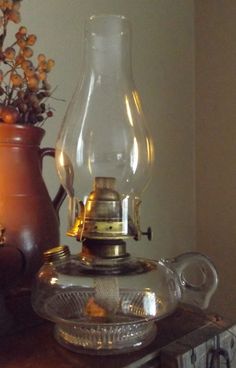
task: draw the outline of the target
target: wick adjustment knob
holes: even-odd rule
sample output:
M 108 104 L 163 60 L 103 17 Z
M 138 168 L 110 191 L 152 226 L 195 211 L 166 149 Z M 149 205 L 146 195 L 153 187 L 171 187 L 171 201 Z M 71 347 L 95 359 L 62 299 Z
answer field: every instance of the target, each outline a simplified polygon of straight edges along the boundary
M 153 237 L 153 233 L 151 227 L 148 227 L 146 232 L 141 232 L 142 235 L 146 235 L 149 241 L 151 241 Z

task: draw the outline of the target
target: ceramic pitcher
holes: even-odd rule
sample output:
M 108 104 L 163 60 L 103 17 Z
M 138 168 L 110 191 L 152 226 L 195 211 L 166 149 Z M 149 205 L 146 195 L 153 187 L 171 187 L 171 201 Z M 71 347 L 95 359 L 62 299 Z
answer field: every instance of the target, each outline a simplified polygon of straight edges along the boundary
M 0 283 L 7 283 L 7 280 L 14 279 L 14 272 L 18 278 L 20 273 L 27 277 L 31 277 L 38 269 L 42 262 L 42 255 L 45 250 L 59 243 L 59 221 L 58 210 L 65 197 L 65 191 L 60 187 L 54 199 L 51 199 L 42 176 L 42 164 L 44 156 L 54 156 L 54 149 L 48 148 L 40 149 L 40 144 L 45 133 L 42 128 L 32 126 L 10 125 L 2 123 L 0 126 L 0 224 L 4 230 L 4 241 L 5 245 L 0 250 Z

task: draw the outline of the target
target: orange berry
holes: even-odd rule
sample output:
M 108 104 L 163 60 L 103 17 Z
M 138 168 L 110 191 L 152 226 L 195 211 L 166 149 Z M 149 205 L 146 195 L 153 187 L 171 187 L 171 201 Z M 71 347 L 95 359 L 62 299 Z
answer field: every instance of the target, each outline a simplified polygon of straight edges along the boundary
M 39 72 L 39 79 L 45 81 L 46 80 L 47 74 L 46 73 L 42 71 L 43 72 Z
M 21 26 L 18 31 L 21 35 L 23 35 L 27 34 L 28 31 L 26 27 L 25 26 Z
M 39 84 L 39 80 L 34 76 L 35 77 L 30 77 L 27 82 L 28 88 L 35 91 L 36 90 L 38 89 Z
M 21 51 L 23 52 L 23 56 L 27 58 L 29 58 L 33 56 L 33 51 L 30 47 L 26 47 Z
M 12 47 L 8 47 L 4 52 L 4 54 L 6 58 L 6 59 L 10 60 L 14 60 L 15 56 L 16 53 L 14 48 Z
M 24 69 L 24 71 L 26 76 L 29 77 L 33 77 L 35 74 L 35 68 L 32 66 L 30 66 Z
M 12 83 L 14 87 L 18 87 L 22 86 L 23 82 L 23 80 L 21 76 L 19 74 L 15 73 L 11 75 L 11 79 L 10 77 Z
M 1 112 L 0 111 L 0 116 L 4 123 L 11 124 L 15 124 L 19 118 L 19 114 L 17 110 L 14 107 L 10 106 L 3 106 Z
M 52 70 L 51 69 L 55 66 L 55 61 L 53 59 L 49 59 L 47 63 L 47 70 L 48 72 Z
M 20 32 L 16 32 L 18 33 L 15 33 L 15 36 L 17 40 L 24 37 L 25 36 L 20 33 Z
M 39 54 L 37 58 L 39 63 L 44 62 L 46 60 L 46 56 L 43 54 Z
M 31 61 L 30 60 L 26 60 L 24 59 L 21 64 L 21 66 L 24 71 L 28 68 L 34 67 L 33 66 L 33 65 Z
M 22 49 L 26 47 L 27 44 L 25 39 L 24 39 L 22 36 L 18 38 L 17 41 L 18 46 Z
M 24 58 L 22 55 L 17 55 L 15 61 L 17 65 L 19 65 L 23 63 L 25 59 Z
M 37 39 L 36 35 L 32 34 L 28 36 L 27 40 L 27 44 L 31 46 L 33 46 L 35 43 Z
M 39 63 L 38 70 L 41 71 L 46 71 L 47 69 L 47 62 L 46 61 L 42 61 Z

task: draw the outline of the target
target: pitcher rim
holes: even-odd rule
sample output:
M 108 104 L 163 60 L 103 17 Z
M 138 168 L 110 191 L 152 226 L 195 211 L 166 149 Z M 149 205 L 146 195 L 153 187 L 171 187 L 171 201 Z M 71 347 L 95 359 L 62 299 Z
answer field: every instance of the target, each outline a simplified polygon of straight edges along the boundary
M 30 124 L 14 124 L 0 123 L 0 128 L 1 130 L 4 126 L 5 130 L 6 128 L 13 129 L 13 128 L 20 129 L 24 129 L 22 130 L 27 129 L 38 130 L 44 132 L 45 132 L 45 129 L 41 127 L 32 125 Z

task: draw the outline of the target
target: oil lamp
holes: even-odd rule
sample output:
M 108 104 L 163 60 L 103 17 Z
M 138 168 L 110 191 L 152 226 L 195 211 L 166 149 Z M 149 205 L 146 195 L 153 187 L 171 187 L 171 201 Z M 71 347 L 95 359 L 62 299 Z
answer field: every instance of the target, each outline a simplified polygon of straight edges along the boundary
M 201 254 L 195 253 L 184 254 L 171 261 L 167 260 L 156 261 L 136 258 L 128 253 L 126 247 L 127 239 L 139 240 L 142 235 L 152 238 L 150 228 L 145 231 L 141 231 L 139 211 L 142 193 L 150 181 L 154 153 L 152 140 L 146 124 L 138 93 L 133 80 L 131 67 L 130 40 L 131 35 L 129 22 L 124 16 L 110 15 L 91 16 L 86 25 L 83 78 L 73 97 L 66 114 L 56 144 L 56 166 L 62 184 L 67 192 L 69 200 L 69 226 L 68 235 L 82 243 L 82 251 L 77 255 L 71 256 L 67 246 L 60 246 L 45 252 L 45 264 L 39 271 L 32 299 L 34 308 L 41 316 L 55 322 L 55 337 L 60 344 L 74 351 L 99 354 L 119 353 L 143 347 L 155 337 L 156 321 L 172 313 L 180 300 L 203 307 L 207 306 L 217 284 L 217 273 L 211 261 Z M 190 271 L 193 265 L 197 269 L 198 279 L 193 281 Z

